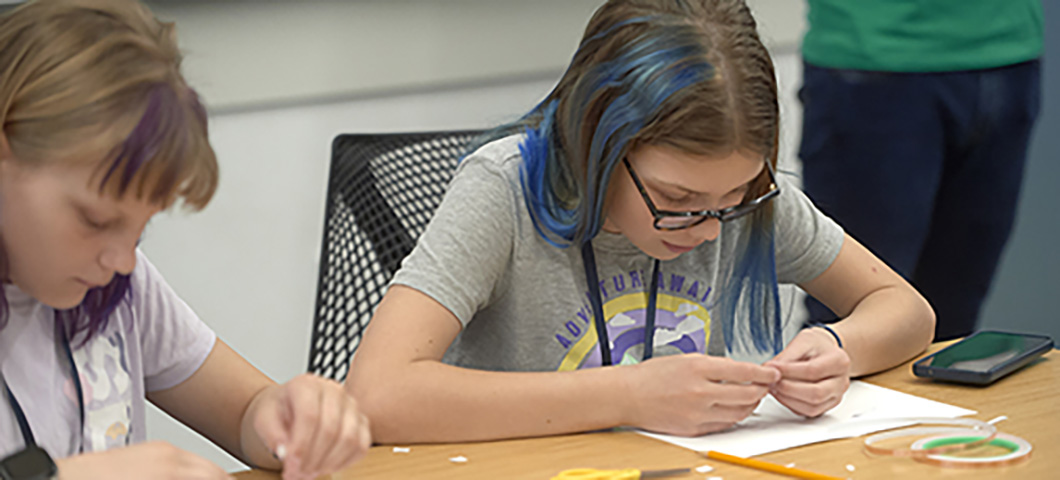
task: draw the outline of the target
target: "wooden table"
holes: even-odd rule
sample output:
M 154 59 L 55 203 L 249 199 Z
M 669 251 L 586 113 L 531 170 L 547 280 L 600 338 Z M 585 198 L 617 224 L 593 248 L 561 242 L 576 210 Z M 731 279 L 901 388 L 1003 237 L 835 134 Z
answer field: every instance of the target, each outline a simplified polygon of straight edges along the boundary
M 935 383 L 913 377 L 909 363 L 866 379 L 870 383 L 978 411 L 972 418 L 988 420 L 1002 414 L 1010 418 L 998 424 L 1000 430 L 1027 439 L 1033 446 L 1032 459 L 1018 465 L 985 469 L 948 469 L 922 464 L 910 459 L 870 456 L 864 453 L 861 438 L 838 440 L 781 451 L 756 457 L 781 464 L 796 463 L 797 467 L 846 478 L 861 479 L 899 479 L 942 478 L 979 479 L 1015 478 L 1025 480 L 1060 478 L 1060 352 L 1053 350 L 1030 366 L 986 388 Z M 719 476 L 726 480 L 788 478 L 704 459 L 694 452 L 630 432 L 602 432 L 518 440 L 467 444 L 413 445 L 409 453 L 394 453 L 391 446 L 378 446 L 371 449 L 367 457 L 349 470 L 331 476 L 332 480 L 409 479 L 421 480 L 436 479 L 549 479 L 561 470 L 580 467 L 657 469 L 694 467 L 709 464 L 716 468 L 709 474 L 691 473 L 670 478 L 677 480 Z M 279 476 L 269 472 L 249 471 L 235 475 L 242 480 L 277 480 Z M 452 463 L 448 459 L 460 455 L 469 460 L 462 464 Z M 847 470 L 847 464 L 856 467 L 852 473 Z

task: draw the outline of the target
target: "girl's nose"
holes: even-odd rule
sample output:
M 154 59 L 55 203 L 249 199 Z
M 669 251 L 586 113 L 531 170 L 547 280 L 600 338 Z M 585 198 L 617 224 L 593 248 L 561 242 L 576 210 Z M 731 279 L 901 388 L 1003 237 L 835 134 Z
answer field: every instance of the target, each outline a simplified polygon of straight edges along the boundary
M 106 269 L 120 274 L 127 275 L 131 273 L 135 267 L 136 263 L 135 245 L 131 246 L 122 246 L 114 245 L 108 247 L 101 253 L 100 260 L 101 265 Z

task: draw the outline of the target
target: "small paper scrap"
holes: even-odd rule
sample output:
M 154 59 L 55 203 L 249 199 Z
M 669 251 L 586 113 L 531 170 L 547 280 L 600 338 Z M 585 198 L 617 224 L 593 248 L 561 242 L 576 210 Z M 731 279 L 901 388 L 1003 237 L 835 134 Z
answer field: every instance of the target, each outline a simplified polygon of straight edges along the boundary
M 987 422 L 989 424 L 994 425 L 1009 418 L 1005 415 L 1001 415 Z
M 467 458 L 463 456 L 457 456 L 449 458 L 449 461 L 453 463 L 464 463 L 469 462 Z
M 702 465 L 702 466 L 695 468 L 695 471 L 699 473 L 707 473 L 712 472 L 714 468 L 712 466 L 708 465 Z
M 847 470 L 851 472 L 855 471 L 855 466 L 851 464 L 848 464 L 846 467 Z
M 393 447 L 393 453 L 408 453 L 412 450 L 408 447 Z
M 788 464 L 784 466 L 786 466 L 786 468 L 793 468 L 797 465 L 793 462 Z

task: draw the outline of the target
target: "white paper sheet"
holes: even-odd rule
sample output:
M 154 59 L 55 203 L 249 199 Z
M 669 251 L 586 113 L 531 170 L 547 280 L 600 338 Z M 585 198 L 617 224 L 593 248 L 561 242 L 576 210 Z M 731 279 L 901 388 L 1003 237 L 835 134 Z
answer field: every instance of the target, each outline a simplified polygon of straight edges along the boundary
M 975 411 L 946 404 L 858 381 L 853 380 L 841 403 L 821 417 L 808 419 L 793 413 L 770 396 L 766 397 L 752 415 L 729 430 L 698 437 L 682 437 L 638 431 L 638 433 L 686 448 L 703 452 L 711 450 L 747 457 L 834 439 L 852 437 L 911 424 L 908 419 L 915 417 L 938 417 L 953 418 L 976 413 Z

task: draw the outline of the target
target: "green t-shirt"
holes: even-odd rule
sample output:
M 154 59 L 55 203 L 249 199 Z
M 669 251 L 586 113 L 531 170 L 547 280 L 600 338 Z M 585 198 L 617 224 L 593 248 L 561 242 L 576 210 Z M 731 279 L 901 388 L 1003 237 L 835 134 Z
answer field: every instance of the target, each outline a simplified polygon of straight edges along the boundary
M 802 49 L 804 59 L 810 64 L 827 67 L 862 70 L 901 72 L 936 72 L 983 69 L 1004 66 L 1031 60 L 1040 56 L 1043 43 L 1043 15 L 1040 0 L 807 0 L 809 7 L 808 21 L 809 28 L 804 38 Z

